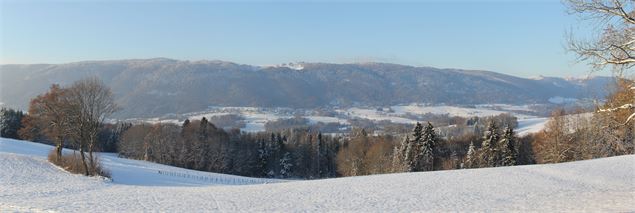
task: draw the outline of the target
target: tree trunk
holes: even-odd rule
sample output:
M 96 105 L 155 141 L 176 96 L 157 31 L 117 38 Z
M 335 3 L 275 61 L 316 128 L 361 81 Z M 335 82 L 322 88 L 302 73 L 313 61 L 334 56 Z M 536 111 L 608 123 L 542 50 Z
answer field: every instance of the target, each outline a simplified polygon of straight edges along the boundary
M 89 151 L 89 159 L 90 167 L 91 171 L 95 171 L 96 167 L 95 169 L 96 166 L 94 161 L 93 152 L 91 151 Z
M 89 139 L 88 150 L 89 156 L 89 160 L 91 171 L 95 171 L 96 167 L 94 160 L 93 153 L 94 142 L 92 138 L 90 141 Z
M 60 162 L 62 158 L 62 153 L 64 140 L 61 138 L 56 139 L 59 141 L 57 141 L 56 150 L 56 155 L 57 155 L 56 157 L 58 162 Z
M 88 166 L 86 162 L 84 151 L 84 150 L 83 146 L 80 146 L 80 154 L 82 161 L 83 166 L 85 170 L 85 175 L 87 176 L 91 175 L 89 173 Z

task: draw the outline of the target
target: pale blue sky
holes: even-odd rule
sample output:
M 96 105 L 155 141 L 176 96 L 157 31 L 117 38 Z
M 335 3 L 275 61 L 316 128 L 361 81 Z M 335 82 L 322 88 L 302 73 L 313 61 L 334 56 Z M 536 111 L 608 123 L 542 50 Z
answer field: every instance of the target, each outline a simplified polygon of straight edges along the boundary
M 564 50 L 565 31 L 572 30 L 580 34 L 587 34 L 591 31 L 575 17 L 568 15 L 560 1 L 432 1 L 392 3 L 388 2 L 270 2 L 164 1 L 159 3 L 144 1 L 97 1 L 83 2 L 1 1 L 1 63 L 61 63 L 88 60 L 98 60 L 163 57 L 187 60 L 216 59 L 256 65 L 268 65 L 299 61 L 342 63 L 376 61 L 422 66 L 489 70 L 526 77 L 541 75 L 556 76 L 581 76 L 589 72 L 585 64 L 574 64 L 575 57 Z

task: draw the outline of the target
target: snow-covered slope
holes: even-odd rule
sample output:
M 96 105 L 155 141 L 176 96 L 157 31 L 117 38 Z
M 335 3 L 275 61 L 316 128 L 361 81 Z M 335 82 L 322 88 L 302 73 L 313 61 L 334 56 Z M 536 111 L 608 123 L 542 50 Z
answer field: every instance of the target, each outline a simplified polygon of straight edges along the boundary
M 535 133 L 539 132 L 545 128 L 545 126 L 550 119 L 551 118 L 545 117 L 530 117 L 528 118 L 523 118 L 518 120 L 518 127 L 516 130 L 518 136 L 524 136 L 531 133 Z M 594 113 L 581 113 L 579 114 L 573 114 L 565 115 L 564 118 L 566 121 L 571 123 L 578 122 L 577 119 L 591 119 Z M 572 134 L 575 131 L 572 125 L 569 130 Z
M 548 122 L 549 118 L 541 117 L 536 117 L 538 118 L 533 118 L 519 119 L 518 122 L 518 129 L 516 130 L 517 134 L 517 135 L 522 136 L 527 135 L 531 133 L 536 133 L 544 129 L 545 124 Z
M 616 212 L 633 211 L 635 207 L 635 156 L 631 155 L 570 163 L 497 168 L 394 174 L 309 181 L 294 181 L 272 184 L 228 185 L 215 185 L 193 182 L 186 177 L 176 177 L 165 182 L 154 180 L 163 176 L 155 173 L 140 177 L 116 174 L 131 173 L 158 168 L 172 171 L 191 172 L 185 170 L 138 161 L 131 161 L 110 156 L 101 157 L 118 163 L 111 163 L 104 159 L 105 167 L 113 169 L 114 181 L 110 182 L 102 179 L 69 174 L 46 162 L 45 155 L 53 147 L 2 138 L 0 142 L 0 211 L 117 212 L 161 211 L 165 212 L 218 211 L 222 212 L 319 211 L 351 211 L 380 212 L 391 211 L 523 211 L 556 212 L 565 211 Z M 238 181 L 254 179 L 230 176 Z M 212 173 L 196 173 L 200 175 L 218 176 Z M 174 184 L 180 180 L 189 184 Z M 128 167 L 128 170 L 116 169 Z M 259 180 L 266 183 L 271 180 Z M 190 185 L 185 187 L 176 185 Z
M 154 186 L 190 186 L 213 185 L 235 185 L 256 184 L 280 182 L 279 180 L 244 177 L 191 170 L 143 161 L 121 158 L 112 153 L 99 153 L 98 155 L 101 162 L 108 170 L 111 174 L 114 184 Z M 7 153 L 18 154 L 45 160 L 48 153 L 54 148 L 48 145 L 2 138 L 0 141 L 0 153 Z M 63 150 L 67 153 L 72 153 L 72 150 Z

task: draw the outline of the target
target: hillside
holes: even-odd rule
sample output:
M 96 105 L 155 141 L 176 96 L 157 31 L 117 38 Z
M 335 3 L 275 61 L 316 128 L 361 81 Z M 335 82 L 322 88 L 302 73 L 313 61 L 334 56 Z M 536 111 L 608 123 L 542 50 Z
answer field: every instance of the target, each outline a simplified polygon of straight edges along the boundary
M 598 77 L 586 79 L 541 78 L 535 79 L 520 78 L 493 72 L 406 66 L 402 65 L 377 63 L 347 64 L 305 63 L 283 66 L 251 66 L 222 61 L 185 61 L 158 58 L 138 60 L 91 61 L 62 64 L 0 65 L 0 104 L 25 110 L 30 99 L 43 92 L 53 83 L 67 84 L 87 76 L 98 76 L 111 87 L 122 109 L 116 116 L 121 118 L 162 116 L 166 114 L 202 111 L 211 106 L 235 106 L 313 108 L 336 106 L 386 106 L 413 103 L 450 104 L 479 104 L 496 103 L 519 104 L 546 103 L 553 97 L 571 98 L 601 98 L 606 94 L 605 87 L 610 78 Z
M 178 212 L 207 211 L 236 212 L 288 211 L 358 211 L 373 212 L 398 211 L 522 211 L 555 212 L 569 211 L 578 212 L 622 212 L 635 210 L 635 155 L 559 164 L 413 173 L 380 175 L 308 181 L 291 181 L 269 184 L 276 181 L 192 171 L 140 161 L 121 159 L 109 154 L 101 155 L 105 166 L 113 172 L 114 181 L 69 174 L 47 162 L 44 155 L 53 147 L 34 143 L 0 138 L 0 211 L 58 212 L 123 212 L 156 211 Z M 202 177 L 210 177 L 211 181 L 196 181 Z M 215 181 L 214 177 L 226 178 L 226 182 Z M 181 175 L 168 176 L 168 172 Z

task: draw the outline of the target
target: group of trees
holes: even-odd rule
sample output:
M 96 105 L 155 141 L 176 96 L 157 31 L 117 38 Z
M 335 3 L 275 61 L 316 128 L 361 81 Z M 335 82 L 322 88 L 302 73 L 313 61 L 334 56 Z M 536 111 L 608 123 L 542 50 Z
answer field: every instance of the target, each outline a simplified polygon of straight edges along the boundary
M 431 123 L 424 125 L 417 123 L 412 133 L 403 140 L 392 135 L 370 135 L 363 129 L 353 129 L 350 134 L 343 136 L 329 136 L 307 129 L 290 129 L 274 132 L 246 133 L 237 129 L 225 130 L 203 119 L 193 121 L 187 120 L 181 125 L 165 123 L 134 125 L 124 132 L 118 147 L 119 154 L 125 157 L 150 161 L 198 170 L 259 177 L 294 178 L 321 178 L 341 176 L 352 176 L 400 172 L 430 171 L 444 169 L 457 169 L 467 150 L 467 146 L 458 145 L 437 136 L 435 129 Z M 474 160 L 473 166 L 467 168 L 494 166 L 516 165 L 516 140 L 513 131 L 509 130 L 498 140 L 499 132 L 492 123 L 490 133 L 486 133 L 489 145 L 484 145 L 477 154 L 483 161 Z M 451 162 L 458 166 L 444 167 L 445 162 Z M 489 161 L 496 162 L 489 165 Z
M 372 136 L 367 133 L 366 130 L 360 128 L 356 128 L 351 131 L 349 138 L 342 138 L 341 146 L 337 152 L 337 161 L 336 165 L 339 176 L 353 176 L 377 174 L 389 173 L 393 171 L 391 163 L 392 155 L 392 150 L 395 144 L 395 138 L 390 135 L 378 135 Z
M 62 151 L 66 143 L 70 143 L 79 151 L 81 163 L 83 168 L 82 172 L 86 175 L 97 175 L 99 166 L 93 154 L 98 145 L 98 137 L 105 119 L 117 110 L 111 91 L 98 78 L 87 78 L 76 82 L 68 87 L 62 87 L 58 85 L 52 85 L 48 91 L 31 100 L 28 113 L 22 120 L 22 127 L 18 132 L 20 138 L 37 141 L 49 141 L 56 145 L 54 160 L 59 164 L 62 159 Z
M 635 1 L 629 0 L 610 0 L 606 1 L 588 0 L 569 0 L 565 2 L 571 12 L 593 22 L 602 31 L 597 38 L 581 40 L 576 40 L 572 35 L 569 40 L 569 50 L 575 53 L 581 61 L 588 62 L 596 71 L 611 70 L 615 78 L 615 86 L 603 104 L 598 104 L 595 112 L 583 114 L 574 112 L 568 114 L 563 110 L 555 110 L 544 130 L 536 135 L 534 142 L 535 157 L 538 163 L 553 163 L 635 153 L 635 81 L 632 75 L 633 68 L 635 64 Z
M 501 132 L 495 123 L 491 122 L 489 125 L 483 136 L 480 148 L 476 148 L 473 142 L 470 143 L 467 154 L 463 162 L 462 167 L 467 168 L 496 167 L 501 166 L 510 166 L 517 165 L 518 153 L 518 143 L 512 128 L 507 127 Z
M 208 122 L 206 118 L 192 121 L 187 120 L 181 125 L 166 123 L 132 125 L 123 135 L 118 147 L 119 154 L 125 157 L 145 160 L 197 170 L 260 177 L 276 177 L 281 178 L 292 177 L 315 178 L 332 177 L 336 176 L 335 161 L 335 154 L 339 144 L 339 139 L 308 130 L 298 129 L 286 130 L 273 133 L 254 133 L 242 132 L 238 129 L 223 130 Z
M 329 123 L 320 122 L 312 123 L 308 118 L 297 116 L 289 118 L 280 118 L 276 120 L 266 122 L 264 126 L 266 131 L 272 132 L 285 130 L 286 129 L 308 129 L 312 131 L 335 133 L 343 132 L 342 129 L 343 125 L 337 122 L 327 122 Z
M 555 163 L 621 155 L 635 153 L 635 124 L 631 124 L 623 125 L 628 113 L 634 113 L 635 111 L 623 110 L 616 112 L 592 112 L 583 113 L 574 111 L 569 113 L 562 109 L 558 109 L 553 112 L 551 117 L 542 131 L 534 135 L 533 145 L 535 156 L 537 163 Z M 612 100 L 610 99 L 605 105 L 609 105 Z M 635 93 L 630 95 L 635 98 Z
M 422 124 L 417 122 L 413 130 L 412 139 L 407 136 L 399 146 L 395 147 L 393 158 L 393 170 L 396 172 L 430 171 L 434 170 L 434 152 L 438 139 L 434 130 L 434 128 L 429 121 L 424 128 Z
M 18 132 L 22 125 L 22 118 L 24 117 L 24 113 L 22 111 L 4 108 L 0 109 L 0 137 L 19 139 Z

